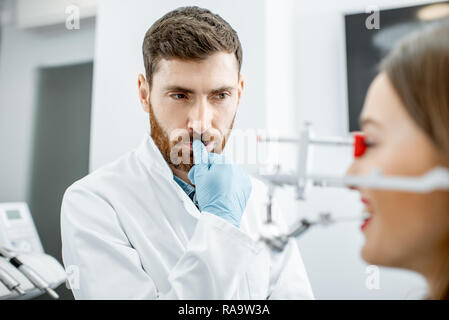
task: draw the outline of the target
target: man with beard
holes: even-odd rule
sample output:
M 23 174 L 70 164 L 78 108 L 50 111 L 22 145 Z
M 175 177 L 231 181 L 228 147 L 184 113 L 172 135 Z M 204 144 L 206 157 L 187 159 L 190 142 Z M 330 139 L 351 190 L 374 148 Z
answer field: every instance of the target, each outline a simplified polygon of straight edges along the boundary
M 295 241 L 291 241 L 283 252 L 272 252 L 262 243 L 257 241 L 265 218 L 266 188 L 262 183 L 248 176 L 241 166 L 229 163 L 221 154 L 230 133 L 245 84 L 241 75 L 242 51 L 237 34 L 225 20 L 207 10 L 196 7 L 183 7 L 170 12 L 154 23 L 144 37 L 143 52 L 146 75 L 138 75 L 139 98 L 145 112 L 149 112 L 151 132 L 146 133 L 141 145 L 135 150 L 78 181 L 68 188 L 63 199 L 61 221 L 64 265 L 77 275 L 72 290 L 76 298 L 87 299 L 283 299 L 309 299 L 314 297 Z

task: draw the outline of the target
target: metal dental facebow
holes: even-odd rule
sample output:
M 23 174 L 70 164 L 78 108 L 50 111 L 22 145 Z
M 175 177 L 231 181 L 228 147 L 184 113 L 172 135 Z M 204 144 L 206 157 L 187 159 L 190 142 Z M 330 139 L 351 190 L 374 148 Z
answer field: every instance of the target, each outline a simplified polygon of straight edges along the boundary
M 367 148 L 364 135 L 360 133 L 354 133 L 348 138 L 338 137 L 316 138 L 311 136 L 309 123 L 305 125 L 299 134 L 299 138 L 282 138 L 258 137 L 259 142 L 291 143 L 297 146 L 297 158 L 296 173 L 288 174 L 278 172 L 271 174 L 259 174 L 259 178 L 268 183 L 267 219 L 265 229 L 259 238 L 273 249 L 282 251 L 290 238 L 300 236 L 313 225 L 327 225 L 344 221 L 362 220 L 365 216 L 343 217 L 334 220 L 330 212 L 319 212 L 319 218 L 315 221 L 301 220 L 299 224 L 290 231 L 284 234 L 278 232 L 272 219 L 272 206 L 273 194 L 276 187 L 293 186 L 296 190 L 296 200 L 305 200 L 305 192 L 307 183 L 311 182 L 313 186 L 322 187 L 334 187 L 341 188 L 356 187 L 418 193 L 426 193 L 438 190 L 449 190 L 449 171 L 442 167 L 436 167 L 423 175 L 414 177 L 406 176 L 386 176 L 379 170 L 375 170 L 370 174 L 365 176 L 351 175 L 342 176 L 318 175 L 308 175 L 307 159 L 310 146 L 342 146 L 354 148 L 354 158 L 361 157 Z

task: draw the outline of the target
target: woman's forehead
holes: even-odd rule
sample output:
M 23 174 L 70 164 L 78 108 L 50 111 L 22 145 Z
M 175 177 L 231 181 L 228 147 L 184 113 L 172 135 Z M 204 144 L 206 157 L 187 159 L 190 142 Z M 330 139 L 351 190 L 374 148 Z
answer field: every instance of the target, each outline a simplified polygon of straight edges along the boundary
M 408 117 L 405 109 L 399 97 L 393 87 L 388 77 L 385 73 L 379 73 L 374 80 L 368 90 L 364 106 L 360 118 L 360 124 L 375 124 L 387 126 L 390 124 L 394 125 L 402 121 L 406 121 Z

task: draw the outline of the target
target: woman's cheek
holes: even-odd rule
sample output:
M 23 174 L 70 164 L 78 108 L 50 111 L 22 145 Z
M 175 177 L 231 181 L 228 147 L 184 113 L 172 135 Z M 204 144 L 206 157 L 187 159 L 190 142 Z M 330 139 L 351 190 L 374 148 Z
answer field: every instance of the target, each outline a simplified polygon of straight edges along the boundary
M 366 244 L 371 262 L 377 264 L 396 267 L 408 267 L 412 262 L 412 257 L 422 250 L 422 244 L 426 242 L 426 238 L 429 237 L 429 232 L 425 226 L 424 215 L 429 202 L 424 195 L 415 195 L 403 192 L 381 191 L 373 191 L 371 195 L 371 200 L 374 210 L 372 217 L 371 225 L 366 229 Z

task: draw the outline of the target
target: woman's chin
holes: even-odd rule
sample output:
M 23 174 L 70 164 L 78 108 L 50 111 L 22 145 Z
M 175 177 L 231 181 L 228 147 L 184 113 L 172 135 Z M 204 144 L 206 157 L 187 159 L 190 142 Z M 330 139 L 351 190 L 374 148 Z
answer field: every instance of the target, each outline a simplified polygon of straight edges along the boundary
M 366 263 L 371 264 L 378 264 L 376 263 L 375 263 L 375 259 L 373 259 L 373 257 L 369 249 L 368 247 L 367 249 L 366 241 L 365 243 L 361 250 L 361 257 Z
M 394 268 L 403 266 L 399 262 L 399 256 L 391 256 L 392 252 L 388 250 L 380 249 L 383 247 L 377 243 L 373 243 L 368 240 L 366 240 L 361 250 L 361 257 L 367 264 L 371 265 L 375 265 L 387 267 L 392 267 Z
M 383 265 L 384 262 L 382 258 L 381 252 L 379 252 L 379 246 L 374 244 L 368 239 L 366 239 L 364 244 L 361 250 L 361 257 L 366 263 L 374 265 Z

